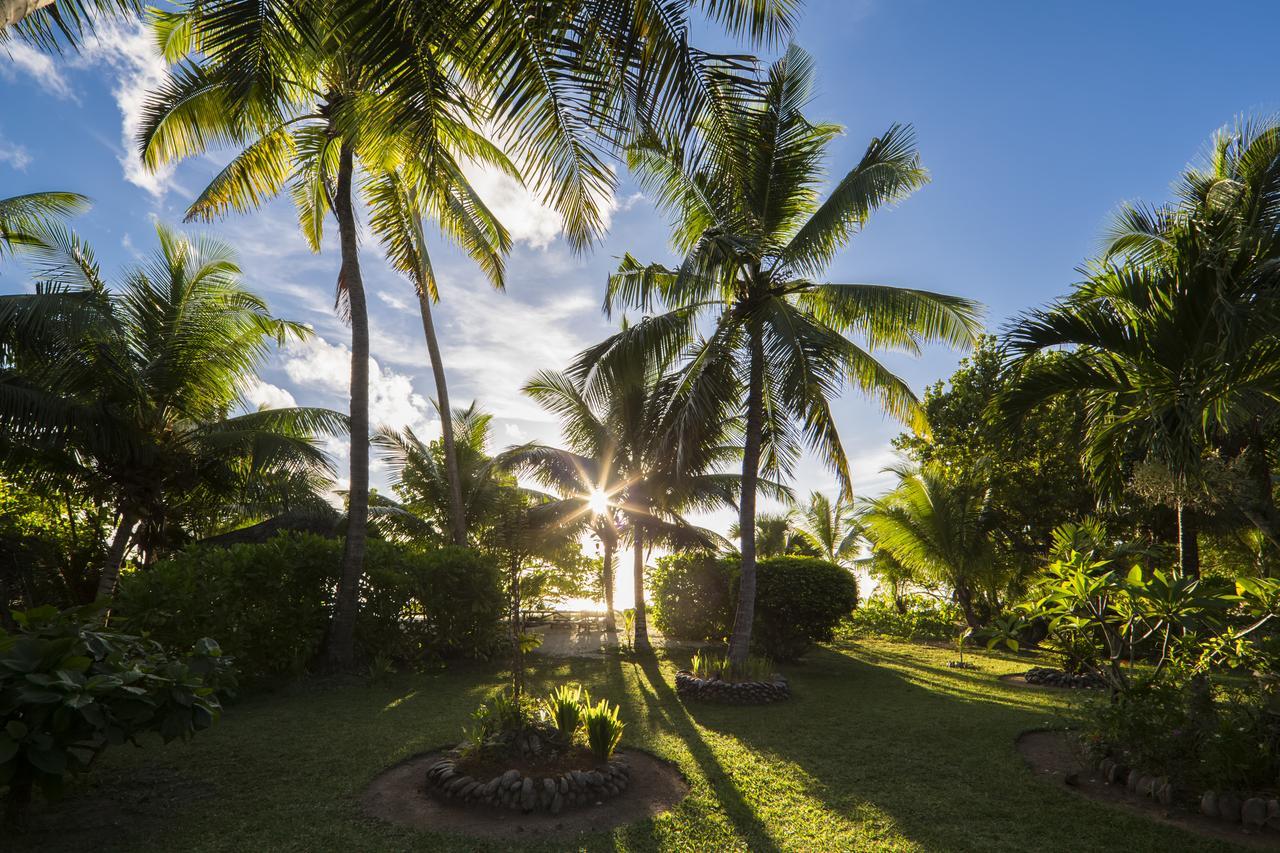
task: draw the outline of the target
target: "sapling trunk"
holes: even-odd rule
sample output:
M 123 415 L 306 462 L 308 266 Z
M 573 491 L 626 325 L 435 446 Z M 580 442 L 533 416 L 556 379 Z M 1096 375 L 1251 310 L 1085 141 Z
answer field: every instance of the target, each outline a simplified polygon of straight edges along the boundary
M 633 611 L 634 615 L 634 630 L 633 649 L 638 652 L 644 652 L 652 649 L 648 635 L 647 624 L 646 607 L 644 597 L 644 544 L 643 533 L 639 527 L 635 527 L 634 532 L 633 576 L 635 602 Z
M 763 428 L 763 345 L 759 325 L 752 323 L 749 330 L 750 343 L 748 388 L 739 516 L 741 564 L 737 607 L 728 652 L 729 663 L 733 670 L 740 671 L 747 665 L 753 626 L 756 586 L 756 497 Z

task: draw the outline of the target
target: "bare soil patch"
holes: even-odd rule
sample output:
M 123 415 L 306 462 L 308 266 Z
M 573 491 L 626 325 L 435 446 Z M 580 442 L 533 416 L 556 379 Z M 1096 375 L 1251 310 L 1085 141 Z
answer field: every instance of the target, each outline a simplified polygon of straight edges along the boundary
M 1275 851 L 1278 846 L 1275 833 L 1248 831 L 1241 825 L 1232 825 L 1177 807 L 1170 809 L 1149 798 L 1129 793 L 1124 785 L 1108 785 L 1097 770 L 1084 762 L 1072 733 L 1059 731 L 1029 731 L 1018 736 L 1016 744 L 1021 755 L 1037 776 L 1061 787 L 1113 807 L 1139 813 L 1152 820 L 1175 826 L 1201 836 L 1256 849 Z
M 1044 684 L 1034 684 L 1027 682 L 1023 674 L 1019 673 L 999 676 L 998 680 L 1004 684 L 1013 687 L 1031 690 L 1073 693 L 1095 693 L 1098 691 L 1089 691 Z
M 567 841 L 589 832 L 600 832 L 653 817 L 674 807 L 688 795 L 688 786 L 676 768 L 646 753 L 632 750 L 619 751 L 631 766 L 630 785 L 622 795 L 595 805 L 577 807 L 557 815 L 535 812 L 528 814 L 472 804 L 445 802 L 428 796 L 425 789 L 425 774 L 428 767 L 446 753 L 441 750 L 413 756 L 383 772 L 367 788 L 362 801 L 365 812 L 374 817 L 411 828 L 506 841 Z

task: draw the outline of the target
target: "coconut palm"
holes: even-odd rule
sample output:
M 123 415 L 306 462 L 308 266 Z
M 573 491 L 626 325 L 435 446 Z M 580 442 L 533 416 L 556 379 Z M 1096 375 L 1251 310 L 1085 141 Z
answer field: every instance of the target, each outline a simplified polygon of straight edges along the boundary
M 792 46 L 769 70 L 758 98 L 742 96 L 738 87 L 726 84 L 721 90 L 722 121 L 731 132 L 694 135 L 687 143 L 651 135 L 629 150 L 629 162 L 644 187 L 672 217 L 674 247 L 684 258 L 676 268 L 643 264 L 628 255 L 609 283 L 604 310 L 632 307 L 648 313 L 664 308 L 585 353 L 581 364 L 591 371 L 593 383 L 606 384 L 644 351 L 685 352 L 687 359 L 673 404 L 683 420 L 695 421 L 727 409 L 744 420 L 740 525 L 743 532 L 740 593 L 729 654 L 739 666 L 746 660 L 751 635 L 755 592 L 755 492 L 760 472 L 786 474 L 802 444 L 811 448 L 833 469 L 842 490 L 849 492 L 848 466 L 829 403 L 849 380 L 894 416 L 919 425 L 921 409 L 909 387 L 871 355 L 885 346 L 915 352 L 929 340 L 969 347 L 976 340 L 978 307 L 968 299 L 879 285 L 827 283 L 820 278 L 837 253 L 879 207 L 902 199 L 926 181 L 909 128 L 895 125 L 871 142 L 861 160 L 821 202 L 818 195 L 827 145 L 842 131 L 837 125 L 811 123 L 803 114 L 813 86 L 813 63 L 805 52 Z M 703 319 L 714 321 L 707 336 L 697 337 Z
M 640 121 L 666 126 L 672 113 L 698 107 L 689 91 L 723 61 L 688 48 L 688 7 L 582 2 L 561 5 L 496 3 L 491 0 L 251 4 L 218 0 L 153 14 L 165 58 L 179 63 L 148 105 L 141 142 L 144 161 L 153 166 L 222 145 L 243 149 L 191 206 L 190 216 L 206 217 L 254 207 L 289 184 L 306 238 L 318 251 L 327 212 L 334 212 L 340 235 L 339 306 L 352 327 L 350 491 L 343 568 L 326 646 L 331 667 L 348 668 L 353 665 L 355 616 L 368 517 L 368 313 L 357 250 L 353 184 L 358 165 L 374 183 L 396 172 L 407 181 L 418 214 L 454 204 L 437 196 L 443 174 L 451 193 L 466 188 L 461 161 L 478 161 L 514 174 L 505 157 L 472 128 L 489 123 L 516 155 L 533 184 L 564 216 L 566 235 L 579 248 L 600 232 L 614 174 L 594 143 Z M 709 7 L 727 26 L 763 39 L 789 28 L 789 3 L 738 0 Z M 472 208 L 455 211 L 474 232 L 488 227 Z M 408 265 L 420 289 L 424 283 L 421 262 Z
M 88 199 L 82 195 L 66 192 L 38 192 L 0 199 L 0 259 L 24 247 L 39 244 L 41 234 L 47 231 L 48 226 L 64 218 L 85 211 L 89 205 Z
M 875 552 L 883 552 L 915 576 L 949 586 L 971 629 L 981 626 L 983 620 L 976 602 L 981 592 L 993 596 L 999 592 L 1001 573 L 994 561 L 989 485 L 980 472 L 952 472 L 933 462 L 916 467 L 899 466 L 891 469 L 899 478 L 899 483 L 888 495 L 868 501 L 861 515 L 862 524 Z
M 35 477 L 65 478 L 110 501 L 116 510 L 115 528 L 100 575 L 98 598 L 112 595 L 122 560 L 145 528 L 153 538 L 187 518 L 186 508 L 195 502 L 203 508 L 235 506 L 244 514 L 275 511 L 291 501 L 314 499 L 330 473 L 328 461 L 312 440 L 316 431 L 339 432 L 346 424 L 341 416 L 323 409 L 268 409 L 232 416 L 241 390 L 275 343 L 307 334 L 306 328 L 272 317 L 264 303 L 241 287 L 233 252 L 218 241 L 188 238 L 158 225 L 159 249 L 147 263 L 129 272 L 115 293 L 107 288 L 89 247 L 61 228 L 46 228 L 30 251 L 39 286 L 35 294 L 0 297 L 0 461 Z
M 619 375 L 620 382 L 600 386 L 588 395 L 583 374 L 542 371 L 526 384 L 524 391 L 559 419 L 568 450 L 533 443 L 511 448 L 499 456 L 499 463 L 513 470 L 527 472 L 568 501 L 575 502 L 577 514 L 591 513 L 590 527 L 605 551 L 604 566 L 609 573 L 616 539 L 629 539 L 633 550 L 634 648 L 642 650 L 649 647 L 644 589 L 645 548 L 660 545 L 671 547 L 709 547 L 719 538 L 684 521 L 682 512 L 721 506 L 734 500 L 740 479 L 719 469 L 737 453 L 721 443 L 733 424 L 705 422 L 695 431 L 678 428 L 668 420 L 670 394 L 676 380 L 651 363 Z
M 807 503 L 795 510 L 796 528 L 799 534 L 829 562 L 847 567 L 851 566 L 857 552 L 862 532 L 852 502 L 842 496 L 834 500 L 822 492 L 814 491 L 810 495 Z

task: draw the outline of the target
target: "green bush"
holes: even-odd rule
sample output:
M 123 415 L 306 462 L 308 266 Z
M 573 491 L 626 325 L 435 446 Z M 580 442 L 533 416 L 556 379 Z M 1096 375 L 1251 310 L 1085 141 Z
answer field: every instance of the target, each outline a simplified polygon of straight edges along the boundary
M 650 614 L 657 629 L 665 636 L 677 639 L 699 641 L 724 641 L 731 631 L 734 608 L 734 583 L 737 572 L 736 564 L 708 552 L 692 552 L 663 557 L 649 570 L 647 584 L 652 600 Z
M 164 643 L 178 645 L 203 635 L 218 636 L 245 676 L 254 679 L 301 672 L 319 651 L 341 563 L 343 542 L 307 534 L 285 533 L 260 544 L 241 544 L 226 548 L 195 546 L 167 560 L 122 578 L 114 612 L 134 630 L 142 631 Z M 362 657 L 411 664 L 461 655 L 486 653 L 497 635 L 503 600 L 496 564 L 472 550 L 452 547 L 428 552 L 379 540 L 368 541 L 356 638 Z
M 216 691 L 232 684 L 227 661 L 213 640 L 200 639 L 188 655 L 173 654 L 152 641 L 100 628 L 101 607 L 89 606 L 60 612 L 51 606 L 13 614 L 18 630 L 0 633 L 0 785 L 8 786 L 6 817 L 19 819 L 35 784 L 56 793 L 65 776 L 85 770 L 104 748 L 131 742 L 144 733 L 158 733 L 165 742 L 187 738 L 214 723 L 221 711 Z
M 602 699 L 594 705 L 585 705 L 582 710 L 582 719 L 589 748 L 595 757 L 602 762 L 609 759 L 620 741 L 625 726 L 620 720 L 620 708 L 616 705 L 612 705 L 606 700 Z
M 857 583 L 850 571 L 817 558 L 791 556 L 760 560 L 757 564 L 757 590 L 753 640 L 759 653 L 776 660 L 791 660 L 803 654 L 813 643 L 831 640 L 835 627 L 857 606 Z M 721 641 L 731 632 L 736 601 L 739 566 L 737 558 L 695 553 L 662 558 L 649 576 L 655 624 L 664 635 L 686 640 Z
M 808 557 L 780 557 L 760 561 L 757 565 L 757 589 L 753 641 L 758 650 L 767 657 L 776 660 L 792 660 L 804 654 L 814 643 L 830 641 L 837 625 L 857 607 L 858 595 L 856 579 L 848 570 L 820 559 Z
M 957 623 L 962 620 L 961 611 L 956 605 L 923 596 L 907 596 L 900 599 L 901 608 L 894 602 L 874 596 L 852 613 L 841 627 L 853 634 L 873 634 L 917 641 L 932 641 L 945 642 L 954 641 L 957 633 Z

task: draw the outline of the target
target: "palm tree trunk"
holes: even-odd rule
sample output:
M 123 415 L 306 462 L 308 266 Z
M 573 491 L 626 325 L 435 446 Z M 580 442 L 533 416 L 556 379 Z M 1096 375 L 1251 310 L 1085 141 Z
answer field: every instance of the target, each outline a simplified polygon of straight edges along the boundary
M 613 565 L 615 544 L 606 538 L 602 543 L 603 550 L 602 563 L 602 581 L 606 608 L 605 617 L 605 630 L 609 633 L 616 633 L 616 623 L 614 613 L 613 589 L 614 585 L 614 569 Z
M 750 341 L 749 370 L 743 463 L 741 482 L 739 529 L 741 549 L 741 565 L 737 608 L 728 653 L 731 666 L 736 669 L 744 668 L 749 654 L 753 624 L 756 587 L 756 536 L 755 523 L 757 482 L 763 430 L 763 349 L 760 327 L 753 323 L 749 329 Z
M 423 328 L 433 372 L 436 389 L 436 396 L 442 424 L 442 441 L 449 488 L 450 517 L 453 544 L 463 546 L 467 545 L 467 525 L 463 501 L 451 407 L 449 399 L 446 378 L 433 321 L 430 294 L 422 287 L 417 287 Z
M 95 599 L 100 600 L 110 600 L 114 593 L 125 554 L 138 522 L 137 514 L 127 509 L 122 511 L 120 520 L 108 548 L 106 559 L 100 574 Z
M 352 332 L 350 394 L 350 464 L 348 500 L 348 519 L 341 572 L 326 644 L 327 665 L 334 671 L 350 671 L 354 666 L 354 634 L 358 605 L 358 593 L 363 570 L 368 519 L 369 429 L 368 399 L 369 337 L 366 299 L 359 265 L 356 225 L 353 208 L 352 187 L 354 156 L 350 143 L 344 141 L 341 146 L 334 210 L 339 226 L 341 253 L 339 287 L 346 295 Z
M 40 9 L 54 5 L 57 0 L 0 0 L 0 31 L 16 25 L 27 17 Z
M 1183 577 L 1200 578 L 1200 565 L 1197 533 L 1193 514 L 1180 502 L 1177 507 L 1178 544 L 1179 564 Z
M 973 602 L 973 594 L 967 583 L 957 583 L 955 587 L 955 598 L 961 609 L 968 627 L 975 629 L 982 627 L 982 623 L 977 614 Z
M 644 543 L 642 531 L 639 527 L 634 527 L 634 556 L 633 573 L 635 602 L 634 607 L 634 632 L 633 649 L 638 652 L 646 652 L 652 649 L 647 630 L 647 620 L 645 599 L 644 572 Z

